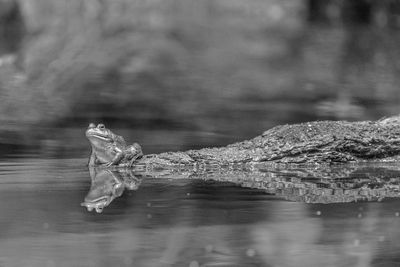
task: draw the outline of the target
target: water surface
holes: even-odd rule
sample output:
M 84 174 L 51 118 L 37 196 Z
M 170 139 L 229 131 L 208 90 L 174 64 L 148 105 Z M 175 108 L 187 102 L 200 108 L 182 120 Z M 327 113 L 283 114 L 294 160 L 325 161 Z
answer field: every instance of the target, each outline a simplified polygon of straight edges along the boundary
M 395 166 L 351 168 L 332 168 L 325 172 L 313 172 L 306 175 L 300 170 L 262 170 L 263 175 L 276 184 L 286 182 L 286 187 L 290 187 L 290 183 L 312 188 L 307 183 L 313 183 L 318 190 L 324 180 L 331 187 L 340 177 L 349 179 L 353 186 L 358 181 L 361 187 L 374 189 L 368 178 L 377 185 L 377 180 L 389 183 L 394 197 L 356 201 L 348 203 L 306 203 L 303 199 L 287 197 L 291 191 L 268 190 L 248 181 L 259 181 L 259 175 L 244 174 L 240 177 L 234 177 L 235 172 L 209 177 L 181 177 L 175 180 L 172 173 L 167 177 L 139 177 L 137 187 L 125 188 L 99 213 L 81 206 L 91 189 L 91 177 L 84 157 L 60 158 L 21 154 L 7 157 L 0 163 L 0 209 L 2 213 L 0 220 L 0 266 L 218 266 L 398 266 L 400 262 L 399 251 L 400 199 L 396 197 L 400 173 Z M 118 179 L 104 177 L 103 192 L 108 192 L 107 184 L 118 184 Z M 227 182 L 230 178 L 236 183 Z

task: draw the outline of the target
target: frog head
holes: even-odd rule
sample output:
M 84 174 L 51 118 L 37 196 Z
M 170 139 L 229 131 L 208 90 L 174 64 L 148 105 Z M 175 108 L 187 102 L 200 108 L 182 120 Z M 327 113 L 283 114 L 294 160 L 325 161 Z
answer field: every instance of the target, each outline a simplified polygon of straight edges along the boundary
M 86 136 L 91 144 L 93 148 L 102 149 L 103 149 L 111 144 L 114 144 L 119 147 L 125 147 L 126 145 L 125 141 L 124 140 L 121 136 L 115 134 L 110 130 L 106 128 L 104 124 L 98 124 L 96 127 L 94 123 L 90 123 L 87 130 L 86 131 Z
M 97 147 L 103 147 L 107 144 L 112 144 L 115 140 L 115 134 L 113 134 L 110 130 L 106 128 L 104 124 L 98 124 L 96 127 L 94 123 L 90 123 L 87 130 L 86 131 L 86 136 L 89 140 L 92 146 Z

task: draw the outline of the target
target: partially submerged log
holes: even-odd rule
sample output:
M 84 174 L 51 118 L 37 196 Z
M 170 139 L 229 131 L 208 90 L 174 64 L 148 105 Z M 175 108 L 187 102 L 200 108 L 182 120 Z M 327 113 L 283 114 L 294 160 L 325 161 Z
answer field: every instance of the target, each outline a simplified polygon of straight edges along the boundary
M 252 166 L 269 163 L 278 164 L 323 164 L 369 162 L 395 162 L 400 161 L 400 115 L 375 121 L 350 122 L 344 121 L 320 121 L 289 125 L 277 126 L 252 139 L 232 144 L 225 147 L 207 148 L 182 152 L 169 152 L 157 154 L 146 155 L 135 163 L 135 167 L 145 166 L 164 167 L 214 165 L 218 166 L 241 165 Z

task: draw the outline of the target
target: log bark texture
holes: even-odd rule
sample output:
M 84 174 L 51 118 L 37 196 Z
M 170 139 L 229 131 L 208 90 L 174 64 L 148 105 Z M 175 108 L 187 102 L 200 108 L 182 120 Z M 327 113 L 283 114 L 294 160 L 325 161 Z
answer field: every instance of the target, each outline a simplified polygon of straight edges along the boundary
M 198 150 L 190 150 L 182 152 L 170 152 L 146 155 L 136 162 L 135 166 L 150 165 L 161 168 L 179 166 L 189 166 L 211 165 L 222 166 L 239 164 L 256 165 L 260 163 L 297 164 L 323 164 L 359 162 L 395 162 L 400 161 L 400 115 L 375 121 L 350 122 L 344 121 L 319 121 L 290 125 L 277 126 L 252 139 L 232 144 L 224 147 L 206 148 Z

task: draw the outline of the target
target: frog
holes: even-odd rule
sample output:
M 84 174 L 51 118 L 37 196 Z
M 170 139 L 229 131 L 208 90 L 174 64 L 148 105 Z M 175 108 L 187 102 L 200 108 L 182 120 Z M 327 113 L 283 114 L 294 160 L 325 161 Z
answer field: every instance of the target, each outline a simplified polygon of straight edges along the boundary
M 104 124 L 101 123 L 96 126 L 94 123 L 90 123 L 85 133 L 91 145 L 91 153 L 88 164 L 90 166 L 102 166 L 104 167 L 117 166 L 123 163 L 127 163 L 128 167 L 132 167 L 135 161 L 143 156 L 142 148 L 138 143 L 134 143 L 128 146 L 123 137 L 113 133 L 112 131 L 106 128 Z
M 89 191 L 80 206 L 86 207 L 89 212 L 95 209 L 97 213 L 101 213 L 105 207 L 106 207 L 115 199 L 121 196 L 125 189 L 130 190 L 136 190 L 140 187 L 141 179 L 136 177 L 131 169 L 116 169 L 114 170 L 107 168 L 89 167 L 89 172 L 91 179 L 91 186 Z

